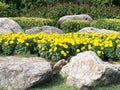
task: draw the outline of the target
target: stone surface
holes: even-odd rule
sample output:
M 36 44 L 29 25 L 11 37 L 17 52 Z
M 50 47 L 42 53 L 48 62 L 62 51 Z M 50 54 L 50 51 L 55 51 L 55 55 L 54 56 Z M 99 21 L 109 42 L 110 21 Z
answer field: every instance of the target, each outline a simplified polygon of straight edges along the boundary
M 11 32 L 15 33 L 19 32 L 23 32 L 23 29 L 14 21 L 10 19 L 6 18 L 0 18 L 0 27 L 6 30 L 8 30 L 8 33 L 10 29 L 11 31 Z
M 58 20 L 58 24 L 59 22 L 60 24 L 67 20 L 86 20 L 90 22 L 93 20 L 89 15 L 85 14 L 81 14 L 79 15 L 67 15 L 62 17 Z
M 86 51 L 81 53 L 80 53 L 73 57 L 68 64 L 63 67 L 61 71 L 62 76 L 67 76 L 67 82 L 66 80 L 67 85 L 71 86 L 75 86 L 80 89 L 87 89 L 89 90 L 90 87 L 95 86 L 99 86 L 106 85 L 112 83 L 120 82 L 120 78 L 119 80 L 120 74 L 120 64 L 116 65 L 115 64 L 111 64 L 107 62 L 102 61 L 96 54 L 97 53 L 95 53 L 91 51 Z
M 55 74 L 59 73 L 59 72 L 62 68 L 62 67 L 68 63 L 65 59 L 62 59 L 60 60 L 56 63 L 55 64 L 53 67 L 53 74 Z
M 52 69 L 50 63 L 48 62 L 44 59 L 39 57 L 23 58 L 18 57 L 14 57 L 10 56 L 12 57 L 0 57 L 0 86 L 5 87 L 3 88 L 8 88 L 5 90 L 9 90 L 9 88 L 11 88 L 10 90 L 24 90 L 28 89 L 32 86 L 40 83 L 52 77 Z M 17 88 L 19 89 L 16 89 Z
M 5 29 L 0 27 L 0 34 L 4 34 L 12 32 L 10 29 Z
M 95 33 L 93 32 L 106 33 L 117 33 L 117 31 L 110 30 L 102 29 L 91 27 L 86 27 L 78 31 L 81 32 L 88 32 Z
M 44 26 L 40 27 L 34 27 L 25 31 L 25 33 L 30 34 L 41 33 L 39 32 L 48 33 L 59 33 L 60 34 L 65 33 L 63 31 L 55 27 L 51 26 Z

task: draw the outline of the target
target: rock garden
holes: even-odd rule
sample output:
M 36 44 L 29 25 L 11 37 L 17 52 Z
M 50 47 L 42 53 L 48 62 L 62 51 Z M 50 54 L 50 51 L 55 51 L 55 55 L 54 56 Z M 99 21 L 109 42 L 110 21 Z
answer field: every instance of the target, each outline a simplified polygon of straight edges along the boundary
M 120 24 L 120 0 L 110 0 L 106 1 L 98 0 L 94 1 L 94 0 L 58 0 L 55 1 L 51 0 L 36 0 L 38 1 L 30 0 L 21 0 L 17 1 L 13 0 L 0 0 L 0 90 L 119 90 L 120 86 Z

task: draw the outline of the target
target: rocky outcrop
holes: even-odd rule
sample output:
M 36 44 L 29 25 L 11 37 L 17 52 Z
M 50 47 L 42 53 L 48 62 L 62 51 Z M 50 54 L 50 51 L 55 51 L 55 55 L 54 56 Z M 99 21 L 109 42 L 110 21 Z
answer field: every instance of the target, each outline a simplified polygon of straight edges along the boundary
M 60 24 L 67 20 L 86 20 L 90 22 L 93 20 L 89 15 L 85 14 L 81 14 L 79 15 L 67 15 L 62 17 L 58 20 L 58 24 L 59 22 Z
M 67 82 L 66 80 L 67 85 L 71 86 L 75 86 L 80 89 L 86 89 L 90 90 L 88 89 L 93 86 L 96 87 L 94 86 L 99 86 L 106 85 L 112 83 L 120 82 L 120 78 L 119 80 L 120 74 L 120 64 L 116 65 L 115 64 L 111 64 L 107 62 L 102 61 L 96 54 L 97 53 L 95 53 L 91 51 L 86 51 L 81 53 L 80 53 L 73 57 L 68 64 L 63 67 L 61 71 L 62 76 L 67 76 Z
M 4 34 L 12 32 L 10 29 L 5 29 L 0 27 L 0 34 Z
M 3 89 L 4 90 L 9 90 L 9 88 L 11 88 L 10 90 L 24 90 L 28 89 L 32 86 L 40 83 L 46 80 L 51 78 L 52 76 L 52 71 L 50 63 L 48 63 L 45 59 L 38 57 L 25 58 L 15 57 L 0 57 L 0 88 L 2 85 Z
M 86 27 L 78 31 L 81 32 L 88 32 L 95 33 L 93 32 L 104 33 L 117 33 L 117 31 L 109 30 L 96 28 L 94 27 Z
M 59 72 L 62 68 L 62 67 L 68 63 L 65 59 L 62 59 L 60 60 L 56 63 L 55 64 L 53 67 L 53 74 L 55 74 L 59 73 Z
M 8 32 L 10 31 L 14 33 L 21 32 L 23 32 L 23 29 L 14 21 L 10 19 L 6 18 L 0 18 L 0 28 L 4 28 L 2 30 L 6 29 L 5 30 L 5 32 Z M 7 30 L 8 30 L 9 31 L 7 31 Z
M 48 33 L 59 33 L 60 34 L 65 33 L 63 31 L 55 27 L 51 26 L 44 26 L 40 27 L 34 27 L 25 31 L 25 33 L 30 34 L 41 33 L 39 32 Z

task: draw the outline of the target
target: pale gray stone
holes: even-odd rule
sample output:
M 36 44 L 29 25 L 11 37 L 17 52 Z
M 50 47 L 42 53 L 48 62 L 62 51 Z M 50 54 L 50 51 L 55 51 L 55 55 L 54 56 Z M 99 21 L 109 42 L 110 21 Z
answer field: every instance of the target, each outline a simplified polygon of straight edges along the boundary
M 51 78 L 52 76 L 52 69 L 50 63 L 45 60 L 45 59 L 38 57 L 22 58 L 18 57 L 14 57 L 10 56 L 11 57 L 0 57 L 0 86 L 5 87 L 3 88 L 8 88 L 10 90 L 18 90 L 16 89 L 21 90 L 25 90 L 30 88 L 30 87 L 40 83 L 46 80 Z
M 6 34 L 12 32 L 10 29 L 5 29 L 0 27 L 0 34 Z
M 65 33 L 61 30 L 55 27 L 51 26 L 44 26 L 40 27 L 34 27 L 25 31 L 25 33 L 30 34 L 41 33 L 39 32 L 48 33 L 57 33 L 61 34 Z
M 60 24 L 67 20 L 86 20 L 90 22 L 92 22 L 93 19 L 88 15 L 86 14 L 82 14 L 78 15 L 67 15 L 62 17 L 58 20 L 58 24 L 59 22 Z
M 103 33 L 119 33 L 117 31 L 111 30 L 101 29 L 93 27 L 86 27 L 78 31 L 81 32 L 87 32 L 96 33 L 94 32 Z
M 9 31 L 10 29 L 11 31 L 11 32 L 15 33 L 19 32 L 23 32 L 23 29 L 14 21 L 10 19 L 6 18 L 0 18 L 0 27 L 4 29 Z
M 107 62 L 102 61 L 96 54 L 95 52 L 90 51 L 86 51 L 81 53 L 80 53 L 73 57 L 68 64 L 63 67 L 61 71 L 61 75 L 64 77 L 68 76 L 67 77 L 67 82 L 66 80 L 67 85 L 72 86 L 76 86 L 79 90 L 83 89 L 83 90 L 88 88 L 88 90 L 89 90 L 90 87 L 95 86 L 99 86 L 106 85 L 112 83 L 120 82 L 120 78 L 119 80 L 120 74 L 120 64 L 116 65 L 115 64 L 111 64 Z

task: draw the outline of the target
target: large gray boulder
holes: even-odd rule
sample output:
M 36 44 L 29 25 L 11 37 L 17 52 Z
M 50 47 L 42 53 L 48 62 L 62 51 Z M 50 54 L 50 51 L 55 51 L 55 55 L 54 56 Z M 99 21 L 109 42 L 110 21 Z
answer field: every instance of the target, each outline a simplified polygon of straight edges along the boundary
M 89 15 L 85 14 L 81 14 L 79 15 L 67 15 L 62 17 L 58 20 L 58 24 L 59 22 L 60 24 L 67 20 L 86 20 L 90 22 L 93 20 Z
M 0 34 L 6 34 L 12 32 L 10 29 L 5 29 L 0 27 Z
M 0 28 L 2 28 L 6 30 L 4 31 L 8 30 L 8 33 L 11 29 L 11 32 L 15 33 L 19 32 L 23 32 L 23 29 L 14 21 L 10 19 L 6 18 L 0 18 Z
M 52 76 L 52 71 L 50 63 L 45 60 L 45 59 L 38 57 L 25 58 L 15 57 L 0 57 L 0 87 L 4 88 L 2 89 L 5 90 L 24 90 L 28 89 L 32 86 L 40 83 L 46 80 L 51 78 Z
M 102 61 L 96 54 L 95 52 L 90 51 L 87 51 L 80 53 L 73 57 L 68 64 L 63 67 L 61 71 L 62 76 L 67 76 L 67 82 L 66 80 L 67 85 L 72 86 L 76 86 L 79 90 L 82 89 L 84 90 L 85 89 L 89 90 L 91 86 L 92 87 L 99 86 L 110 84 L 113 83 L 120 82 L 120 78 L 119 80 L 120 74 L 120 64 L 116 65 L 115 64 L 111 64 L 107 62 Z
M 44 26 L 40 27 L 34 27 L 25 31 L 25 33 L 30 34 L 41 33 L 39 32 L 48 33 L 59 33 L 60 34 L 65 33 L 63 31 L 55 27 L 51 26 Z
M 94 27 L 86 27 L 78 31 L 81 32 L 87 32 L 96 33 L 94 32 L 103 33 L 117 33 L 117 31 L 109 30 L 96 28 Z

